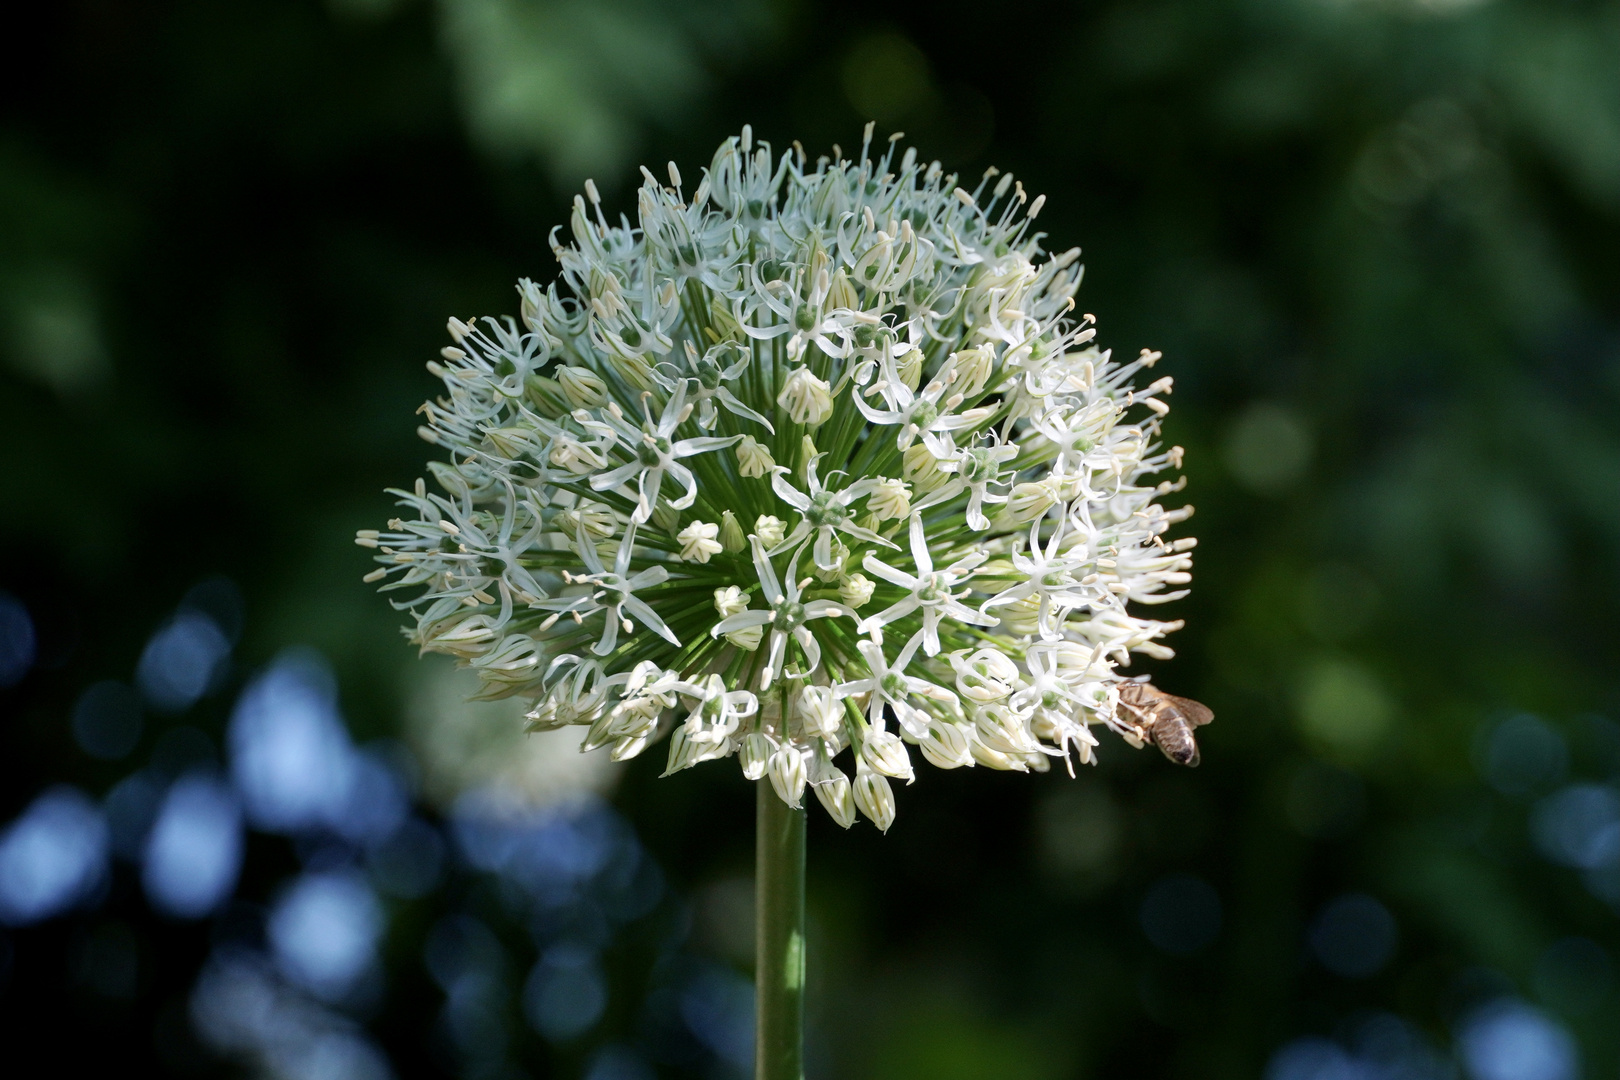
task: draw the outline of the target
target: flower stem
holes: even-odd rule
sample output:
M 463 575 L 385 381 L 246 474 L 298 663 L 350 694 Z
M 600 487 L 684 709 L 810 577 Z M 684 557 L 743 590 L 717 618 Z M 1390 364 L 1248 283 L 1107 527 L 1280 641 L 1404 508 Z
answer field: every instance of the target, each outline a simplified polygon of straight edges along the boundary
M 756 995 L 755 1080 L 803 1080 L 803 995 L 805 964 L 805 903 L 806 811 L 789 807 L 777 796 L 768 777 L 757 780 L 756 915 Z

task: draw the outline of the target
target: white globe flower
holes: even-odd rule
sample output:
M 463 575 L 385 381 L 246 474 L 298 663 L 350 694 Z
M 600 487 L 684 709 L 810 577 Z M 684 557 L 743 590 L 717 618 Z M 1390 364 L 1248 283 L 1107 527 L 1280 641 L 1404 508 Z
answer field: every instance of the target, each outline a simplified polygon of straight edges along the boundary
M 669 772 L 727 756 L 795 807 L 808 787 L 840 826 L 863 814 L 885 830 L 895 821 L 894 779 L 914 780 L 913 745 L 932 766 L 1041 771 L 1052 757 L 1093 761 L 1102 724 L 1138 746 L 1151 737 L 1142 714 L 1120 711 L 1131 656 L 1169 657 L 1164 638 L 1180 624 L 1139 613 L 1187 591 L 1193 541 L 1166 536 L 1192 509 L 1162 506 L 1183 456 L 1159 437 L 1172 382 L 1145 378 L 1158 353 L 1118 361 L 1096 346 L 1091 318 L 1074 318 L 1078 251 L 1049 255 L 1031 221 L 1040 206 L 1007 174 L 966 181 L 895 146 L 848 161 L 775 153 L 745 133 L 722 144 L 693 188 L 646 173 L 628 221 L 606 213 L 592 184 L 553 243 L 562 270 L 553 283 L 519 282 L 521 319 L 449 320 L 452 343 L 432 365 L 446 392 L 422 407 L 424 436 L 447 456 L 430 466 L 433 482 L 393 491 L 401 510 L 389 527 L 356 537 L 377 555 L 372 575 L 414 616 L 411 641 L 475 669 L 486 697 L 525 696 L 533 726 L 587 725 L 586 745 L 629 758 L 669 733 Z

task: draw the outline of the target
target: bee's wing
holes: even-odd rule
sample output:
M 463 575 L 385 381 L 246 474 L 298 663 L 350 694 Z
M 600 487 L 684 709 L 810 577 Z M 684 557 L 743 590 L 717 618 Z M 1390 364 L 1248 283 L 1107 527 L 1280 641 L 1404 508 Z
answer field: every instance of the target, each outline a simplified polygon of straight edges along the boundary
M 1179 710 L 1192 726 L 1200 726 L 1210 723 L 1213 719 L 1213 711 L 1200 702 L 1190 699 L 1167 694 L 1165 695 Z

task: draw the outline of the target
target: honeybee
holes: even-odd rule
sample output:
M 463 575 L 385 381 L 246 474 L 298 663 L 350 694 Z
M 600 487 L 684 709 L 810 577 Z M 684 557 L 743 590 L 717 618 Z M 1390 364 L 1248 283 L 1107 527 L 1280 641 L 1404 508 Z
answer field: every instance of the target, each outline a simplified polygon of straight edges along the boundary
M 1213 720 L 1213 712 L 1200 702 L 1168 694 L 1146 682 L 1130 682 L 1121 685 L 1119 695 L 1119 719 L 1135 729 L 1142 738 L 1149 739 L 1158 746 L 1167 758 L 1178 764 L 1195 767 L 1199 764 L 1200 757 L 1193 730 Z

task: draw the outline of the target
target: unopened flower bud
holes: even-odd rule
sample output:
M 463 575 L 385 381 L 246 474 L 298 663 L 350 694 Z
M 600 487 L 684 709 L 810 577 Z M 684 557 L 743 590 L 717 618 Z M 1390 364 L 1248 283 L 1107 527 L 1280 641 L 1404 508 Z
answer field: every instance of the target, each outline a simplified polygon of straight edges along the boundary
M 808 472 L 811 464 L 818 455 L 816 446 L 810 435 L 806 434 L 801 440 L 795 472 L 801 484 L 807 483 Z
M 978 764 L 1000 771 L 1010 771 L 1029 772 L 1029 764 L 1021 759 L 992 749 L 980 741 L 974 740 L 971 744 L 971 752 L 974 759 Z
M 714 606 L 719 616 L 722 620 L 741 613 L 747 609 L 749 605 L 748 596 L 740 587 L 733 585 L 714 590 Z
M 661 776 L 668 776 L 683 770 L 692 764 L 692 744 L 684 727 L 678 726 L 670 733 L 668 758 L 665 771 Z
M 778 398 L 778 405 L 786 411 L 795 423 L 811 426 L 816 426 L 824 422 L 831 414 L 833 405 L 830 385 L 818 377 L 807 367 L 802 366 L 795 369 L 788 377 Z
M 616 741 L 609 755 L 613 761 L 626 761 L 638 756 L 645 748 L 649 740 L 649 736 L 645 735 L 623 737 Z
M 754 530 L 767 552 L 781 543 L 785 536 L 785 523 L 779 518 L 769 515 L 761 515 L 756 521 Z
M 948 373 L 955 376 L 950 385 L 953 391 L 969 398 L 977 396 L 983 389 L 990 376 L 994 360 L 993 348 L 980 347 L 960 351 L 952 355 L 949 362 Z
M 472 499 L 470 486 L 466 477 L 461 471 L 448 463 L 435 461 L 428 463 L 428 468 L 442 488 L 459 499 L 468 500 Z M 391 524 L 390 528 L 397 527 Z
M 735 554 L 743 550 L 747 543 L 746 538 L 733 512 L 729 509 L 722 512 L 722 520 L 720 526 L 719 541 L 723 550 L 729 554 Z
M 855 290 L 844 270 L 840 269 L 831 278 L 826 298 L 826 307 L 831 310 L 845 309 L 850 310 L 859 310 L 859 301 Z
M 984 648 L 963 659 L 959 653 L 950 657 L 956 672 L 956 687 L 963 696 L 975 702 L 984 703 L 999 701 L 1011 694 L 1016 687 L 1019 675 L 1017 666 L 1001 651 L 991 648 Z
M 421 636 L 424 643 L 430 643 L 436 651 L 443 651 L 467 659 L 482 655 L 500 636 L 501 626 L 487 615 L 476 614 L 457 622 L 436 623 L 424 629 Z
M 1013 486 L 1004 513 L 1005 520 L 1011 524 L 1020 524 L 1032 521 L 1042 516 L 1058 502 L 1055 487 L 1051 482 L 1023 482 Z
M 557 704 L 552 698 L 542 698 L 523 716 L 526 722 L 524 730 L 529 733 L 535 733 L 559 729 L 569 724 L 571 716 L 563 710 L 558 708 Z
M 906 518 L 910 512 L 910 499 L 908 485 L 903 481 L 898 479 L 880 478 L 879 482 L 868 498 L 867 507 L 878 522 Z
M 526 326 L 532 330 L 540 330 L 543 324 L 542 309 L 544 297 L 532 282 L 525 280 L 520 287 L 520 314 Z
M 581 750 L 587 752 L 597 749 L 618 737 L 611 730 L 615 721 L 614 714 L 607 712 L 603 712 L 591 723 L 581 743 Z
M 860 608 L 870 601 L 875 589 L 875 583 L 860 573 L 854 573 L 844 579 L 839 588 L 840 599 L 851 608 Z
M 1111 670 L 1112 664 L 1098 650 L 1083 643 L 1064 639 L 1053 646 L 1050 655 L 1056 667 L 1065 677 L 1082 676 L 1096 676 Z
M 558 367 L 555 377 L 563 394 L 572 408 L 595 408 L 607 401 L 607 390 L 605 382 L 600 376 L 586 368 L 567 365 Z
M 680 557 L 684 561 L 706 564 L 713 555 L 721 552 L 723 548 L 718 538 L 720 526 L 695 520 L 677 535 L 678 542 L 682 545 Z
M 530 682 L 543 671 L 544 647 L 525 634 L 510 634 L 474 664 L 484 682 L 519 685 Z
M 939 462 L 924 442 L 919 441 L 913 444 L 903 452 L 903 475 L 913 486 L 917 494 L 927 493 L 945 483 L 948 477 L 939 467 Z
M 524 379 L 524 393 L 527 400 L 547 416 L 555 416 L 561 411 L 566 398 L 559 383 L 553 378 L 532 373 Z
M 609 355 L 608 360 L 620 377 L 637 391 L 651 391 L 659 388 L 650 366 L 643 357 L 626 357 L 615 355 Z
M 796 810 L 802 807 L 802 797 L 807 780 L 807 772 L 803 754 L 790 745 L 783 745 L 770 755 L 767 765 L 767 771 L 773 787 L 784 803 Z
M 896 357 L 898 365 L 897 373 L 902 381 L 910 389 L 915 392 L 920 382 L 924 355 L 921 350 L 914 347 L 902 345 L 908 351 Z
M 853 826 L 856 815 L 856 808 L 850 783 L 846 775 L 835 767 L 829 767 L 831 775 L 826 779 L 817 783 L 814 788 L 816 796 L 831 818 L 841 827 L 847 829 Z
M 491 428 L 486 432 L 486 436 L 494 447 L 502 454 L 511 458 L 517 458 L 533 452 L 535 448 L 531 432 L 522 428 Z
M 990 705 L 975 711 L 974 722 L 978 741 L 991 750 L 1005 755 L 1021 755 L 1038 751 L 1039 747 L 1028 728 L 1027 718 L 1004 706 Z
M 728 642 L 746 651 L 751 652 L 757 650 L 762 640 L 765 629 L 763 625 L 755 625 L 730 632 L 724 636 Z
M 1070 476 L 1055 474 L 1048 481 L 1052 486 L 1054 494 L 1059 501 L 1070 501 L 1079 497 L 1085 487 L 1085 478 L 1081 476 Z
M 960 725 L 942 720 L 936 720 L 931 723 L 925 737 L 918 743 L 919 749 L 927 761 L 939 768 L 950 769 L 972 765 L 973 761 L 968 736 Z
M 800 690 L 798 703 L 800 720 L 807 734 L 816 737 L 828 738 L 836 736 L 843 721 L 844 707 L 833 688 L 825 686 L 807 685 Z
M 660 528 L 671 535 L 675 535 L 679 526 L 679 514 L 665 499 L 658 499 L 652 510 L 652 520 Z
M 914 781 L 914 772 L 904 744 L 900 738 L 891 732 L 883 731 L 870 731 L 860 746 L 862 759 L 876 771 L 886 776 L 910 782 Z
M 858 765 L 852 793 L 855 804 L 881 831 L 886 832 L 895 819 L 896 809 L 892 790 L 886 777 L 870 769 L 863 760 Z
M 775 747 L 773 742 L 769 736 L 760 732 L 752 732 L 744 737 L 738 752 L 739 761 L 745 778 L 751 781 L 760 780 L 765 774 L 768 761 Z
M 557 528 L 566 534 L 572 542 L 578 543 L 578 530 L 583 528 L 591 541 L 604 540 L 614 535 L 617 528 L 617 521 L 610 509 L 601 503 L 585 502 L 572 509 L 560 512 L 554 520 Z
M 747 478 L 757 478 L 768 474 L 775 466 L 774 459 L 768 449 L 751 436 L 746 435 L 737 443 L 736 450 L 741 474 Z
M 605 464 L 605 459 L 593 448 L 565 435 L 554 439 L 549 457 L 550 463 L 577 475 L 585 475 Z
M 995 608 L 995 613 L 1000 619 L 1000 627 L 1015 638 L 1034 634 L 1038 631 L 1040 606 L 1038 597 L 1030 596 Z

